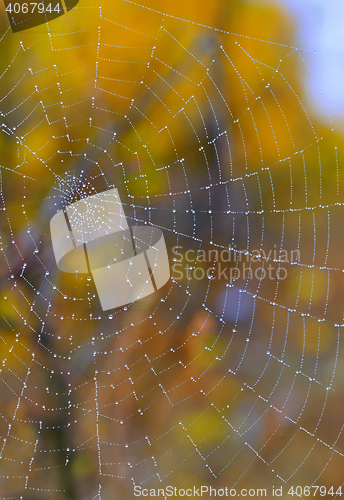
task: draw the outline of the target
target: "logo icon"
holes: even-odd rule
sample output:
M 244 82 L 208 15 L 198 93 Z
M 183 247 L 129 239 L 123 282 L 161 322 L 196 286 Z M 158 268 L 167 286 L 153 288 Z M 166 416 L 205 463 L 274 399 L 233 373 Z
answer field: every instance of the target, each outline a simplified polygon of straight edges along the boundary
M 79 0 L 42 0 L 37 3 L 20 0 L 4 0 L 6 10 L 11 26 L 13 32 L 18 32 L 40 25 L 59 17 L 72 9 L 78 4 Z
M 92 275 L 103 310 L 113 309 L 138 300 L 151 294 L 162 287 L 170 279 L 170 271 L 166 245 L 162 231 L 158 228 L 146 226 L 128 226 L 123 207 L 117 189 L 113 188 L 73 203 L 57 213 L 51 219 L 50 226 L 53 249 L 58 268 L 62 271 L 68 273 L 84 273 Z

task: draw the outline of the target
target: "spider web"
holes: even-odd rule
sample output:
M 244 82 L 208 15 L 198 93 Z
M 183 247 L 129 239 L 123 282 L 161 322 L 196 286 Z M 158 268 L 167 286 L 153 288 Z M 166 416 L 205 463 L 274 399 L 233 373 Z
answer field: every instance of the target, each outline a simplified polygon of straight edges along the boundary
M 1 42 L 1 259 L 1 291 L 0 492 L 3 499 L 110 498 L 133 497 L 134 488 L 196 487 L 268 489 L 282 487 L 286 498 L 289 486 L 324 485 L 335 490 L 342 484 L 344 442 L 342 343 L 343 316 L 342 211 L 342 140 L 330 124 L 320 123 L 304 103 L 299 75 L 307 70 L 307 52 L 293 46 L 284 31 L 265 40 L 255 24 L 240 25 L 255 6 L 245 7 L 204 5 L 201 12 L 140 5 L 129 1 L 107 2 L 80 0 L 78 7 L 48 25 L 13 34 L 3 13 Z M 62 274 L 56 267 L 48 225 L 54 214 L 75 201 L 113 187 L 119 191 L 129 225 L 149 225 L 162 229 L 173 268 L 173 249 L 203 251 L 212 258 L 195 266 L 216 266 L 216 252 L 231 248 L 232 261 L 226 267 L 242 269 L 242 256 L 251 270 L 262 264 L 254 260 L 256 250 L 265 254 L 264 268 L 287 269 L 287 279 L 264 279 L 247 274 L 231 282 L 225 275 L 200 280 L 173 272 L 170 282 L 155 294 L 116 310 L 102 312 L 91 276 Z M 299 260 L 281 259 L 281 251 L 298 251 Z

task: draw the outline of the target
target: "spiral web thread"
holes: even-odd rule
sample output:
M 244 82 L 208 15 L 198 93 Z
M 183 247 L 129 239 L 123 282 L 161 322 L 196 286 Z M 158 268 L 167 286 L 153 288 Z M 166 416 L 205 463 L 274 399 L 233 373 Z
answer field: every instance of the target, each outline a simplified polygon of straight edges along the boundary
M 234 33 L 220 23 L 233 14 L 225 11 L 216 18 L 211 6 L 177 16 L 131 2 L 99 3 L 81 0 L 77 8 L 48 25 L 13 35 L 4 16 L 0 46 L 2 51 L 0 108 L 2 117 L 1 208 L 1 385 L 0 498 L 112 498 L 123 491 L 132 496 L 134 485 L 150 488 L 201 486 L 267 488 L 296 485 L 341 486 L 344 454 L 342 381 L 343 267 L 341 254 L 342 172 L 343 145 L 330 120 L 326 126 L 311 114 L 297 75 L 308 70 L 307 52 L 287 43 L 250 34 L 246 26 Z M 287 270 L 286 279 L 250 278 L 249 273 L 232 282 L 225 276 L 199 280 L 173 274 L 168 284 L 152 296 L 117 310 L 102 312 L 90 276 L 59 273 L 52 252 L 48 223 L 55 213 L 75 201 L 113 187 L 118 188 L 129 225 L 153 225 L 163 231 L 173 267 L 174 249 L 208 252 L 209 262 L 194 263 L 204 269 L 217 265 L 216 254 L 230 247 L 232 261 L 221 265 L 242 270 L 243 261 L 254 270 L 263 264 L 254 259 L 258 250 L 266 255 L 263 266 Z M 298 251 L 296 260 L 281 258 L 281 251 Z

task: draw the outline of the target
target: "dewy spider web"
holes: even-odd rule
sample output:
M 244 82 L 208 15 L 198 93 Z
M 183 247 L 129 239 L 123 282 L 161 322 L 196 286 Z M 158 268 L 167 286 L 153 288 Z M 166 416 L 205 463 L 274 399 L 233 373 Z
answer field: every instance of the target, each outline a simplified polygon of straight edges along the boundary
M 342 170 L 343 148 L 341 135 L 312 116 L 304 99 L 298 75 L 307 70 L 307 52 L 293 46 L 286 23 L 278 9 L 239 2 L 205 2 L 144 4 L 82 0 L 77 7 L 51 24 L 12 34 L 3 7 L 1 46 L 1 286 L 0 497 L 10 499 L 133 498 L 135 488 L 195 487 L 242 488 L 267 489 L 267 498 L 282 485 L 284 499 L 290 487 L 316 485 L 337 491 L 343 480 L 343 349 Z M 193 265 L 204 270 L 227 267 L 227 273 L 208 279 L 174 271 L 172 279 L 158 292 L 123 308 L 103 313 L 90 276 L 59 273 L 52 251 L 49 223 L 54 214 L 73 202 L 115 186 L 118 190 L 129 225 L 147 224 L 163 230 L 172 268 L 177 245 L 185 265 L 186 250 L 202 251 L 204 257 Z M 243 263 L 256 272 L 257 265 L 287 270 L 286 279 L 264 278 L 262 271 L 228 279 L 229 269 L 243 271 Z M 231 262 L 216 262 L 216 255 L 230 247 Z M 265 253 L 263 264 L 256 255 Z

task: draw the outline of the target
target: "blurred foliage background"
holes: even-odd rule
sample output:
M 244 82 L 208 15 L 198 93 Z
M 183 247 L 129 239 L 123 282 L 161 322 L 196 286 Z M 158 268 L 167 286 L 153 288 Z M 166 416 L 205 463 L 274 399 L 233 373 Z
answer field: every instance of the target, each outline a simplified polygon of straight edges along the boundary
M 133 498 L 133 484 L 149 487 L 208 485 L 215 487 L 258 488 L 319 484 L 338 487 L 343 481 L 343 302 L 342 251 L 343 137 L 308 108 L 302 79 L 307 67 L 304 53 L 294 45 L 294 22 L 278 4 L 240 0 L 186 1 L 145 0 L 140 4 L 119 0 L 81 0 L 76 8 L 50 24 L 13 34 L 1 3 L 0 107 L 3 125 L 0 137 L 1 161 L 0 271 L 1 275 L 0 498 L 51 499 Z M 86 276 L 75 276 L 58 272 L 52 250 L 48 224 L 53 214 L 74 201 L 114 185 L 118 189 L 130 224 L 153 224 L 163 229 L 170 256 L 174 244 L 191 250 L 235 247 L 242 251 L 281 249 L 301 251 L 298 265 L 285 263 L 289 275 L 285 281 L 240 279 L 232 287 L 222 280 L 171 280 L 161 291 L 136 303 L 106 314 L 101 311 L 93 284 Z

